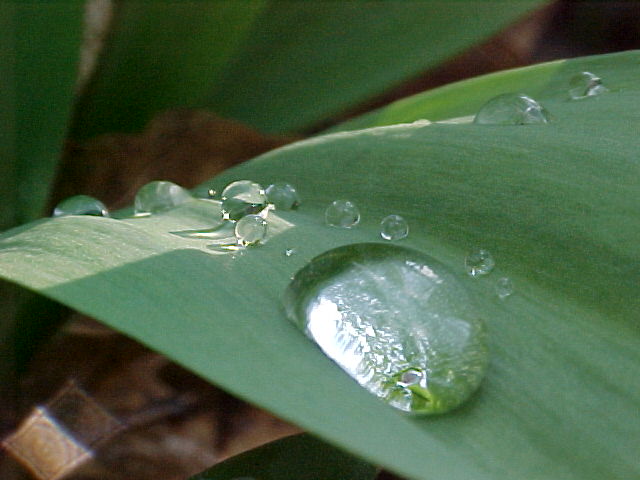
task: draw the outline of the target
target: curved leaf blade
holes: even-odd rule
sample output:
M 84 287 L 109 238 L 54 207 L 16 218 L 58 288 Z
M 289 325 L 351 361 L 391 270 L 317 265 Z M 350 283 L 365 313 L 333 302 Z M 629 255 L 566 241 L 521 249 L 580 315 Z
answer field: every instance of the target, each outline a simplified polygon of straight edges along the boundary
M 260 447 L 231 458 L 205 471 L 190 478 L 190 480 L 227 480 L 233 478 L 258 478 L 262 480 L 373 480 L 376 475 L 376 468 L 306 434 L 301 434 L 275 441 Z
M 365 100 L 441 61 L 493 33 L 544 2 L 540 0 L 519 0 L 501 4 L 498 10 L 493 3 L 473 1 L 449 2 L 441 0 L 392 2 L 362 1 L 284 2 L 260 0 L 225 0 L 207 4 L 199 1 L 158 3 L 142 1 L 123 2 L 115 15 L 115 28 L 105 49 L 95 80 L 77 108 L 73 134 L 75 138 L 87 138 L 103 133 L 140 131 L 155 113 L 163 109 L 188 106 L 208 108 L 225 117 L 238 119 L 266 132 L 299 131 L 361 101 Z M 472 17 L 464 14 L 471 8 L 476 12 Z
M 590 68 L 594 59 L 568 60 L 550 81 L 545 104 L 557 119 L 551 124 L 538 126 L 400 125 L 317 137 L 276 150 L 225 173 L 207 185 L 218 189 L 229 181 L 246 178 L 261 182 L 288 181 L 297 186 L 304 200 L 300 210 L 272 215 L 272 236 L 266 244 L 234 257 L 208 248 L 209 241 L 174 236 L 168 232 L 210 227 L 220 210 L 215 204 L 201 200 L 155 217 L 119 220 L 75 217 L 45 220 L 6 233 L 0 241 L 0 275 L 94 316 L 135 337 L 223 387 L 363 457 L 412 478 L 491 479 L 627 479 L 640 475 L 636 447 L 640 439 L 639 396 L 634 375 L 640 365 L 640 334 L 636 320 L 640 305 L 636 287 L 640 279 L 640 218 L 638 162 L 634 140 L 636 110 L 640 103 L 635 78 L 639 53 L 600 57 L 604 67 L 598 71 L 613 91 L 600 97 L 574 102 L 566 100 L 566 82 L 571 72 Z M 480 305 L 490 333 L 491 367 L 482 389 L 466 406 L 446 416 L 419 419 L 400 416 L 360 389 L 285 320 L 279 300 L 290 276 L 313 256 L 338 245 L 378 239 L 378 220 L 390 213 L 402 214 L 411 224 L 411 235 L 402 244 L 426 251 L 463 276 L 464 251 L 477 244 L 490 250 L 498 261 L 497 271 L 484 280 L 464 279 Z M 323 207 L 337 197 L 347 197 L 360 205 L 364 221 L 353 231 L 332 229 L 322 224 Z M 503 303 L 495 297 L 494 280 L 504 274 L 512 278 L 518 293 Z M 289 258 L 282 253 L 290 246 L 298 252 Z

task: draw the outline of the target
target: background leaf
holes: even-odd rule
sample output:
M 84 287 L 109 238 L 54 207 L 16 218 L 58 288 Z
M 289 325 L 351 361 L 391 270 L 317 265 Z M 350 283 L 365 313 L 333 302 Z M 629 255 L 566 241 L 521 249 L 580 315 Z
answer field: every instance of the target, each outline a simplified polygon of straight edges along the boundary
M 209 249 L 210 240 L 179 237 L 168 232 L 211 227 L 220 212 L 217 204 L 203 199 L 158 216 L 120 220 L 76 216 L 41 221 L 5 233 L 0 242 L 0 272 L 4 277 L 93 316 L 155 348 L 213 382 L 350 451 L 414 479 L 628 479 L 640 475 L 636 446 L 640 439 L 639 394 L 634 377 L 640 364 L 640 333 L 637 322 L 640 245 L 639 166 L 635 143 L 638 105 L 638 52 L 557 62 L 539 97 L 556 118 L 552 124 L 535 126 L 401 125 L 317 137 L 278 149 L 227 172 L 208 184 L 218 189 L 234 179 L 249 178 L 260 182 L 287 181 L 296 185 L 304 199 L 300 210 L 272 215 L 269 243 L 234 256 Z M 279 300 L 291 275 L 315 256 L 337 245 L 378 239 L 378 220 L 392 212 L 408 219 L 412 232 L 403 244 L 428 252 L 462 276 L 466 249 L 477 245 L 491 250 L 497 261 L 497 271 L 485 279 L 462 278 L 477 300 L 490 334 L 491 366 L 480 392 L 461 409 L 437 418 L 410 418 L 391 410 L 357 386 L 284 318 Z M 352 231 L 328 228 L 323 223 L 324 206 L 337 197 L 349 198 L 361 206 L 363 223 Z M 569 102 L 567 92 L 568 78 L 584 69 L 600 75 L 612 92 L 599 97 Z M 495 279 L 506 275 L 513 279 L 517 294 L 503 303 L 495 297 Z M 471 95 L 474 82 L 448 87 L 447 95 Z M 527 92 L 525 75 L 508 86 Z M 296 255 L 284 257 L 284 248 L 296 248 Z
M 0 6 L 0 66 L 3 84 L 0 94 L 0 120 L 3 132 L 0 136 L 0 154 L 2 158 L 0 185 L 3 201 L 0 207 L 0 228 L 4 229 L 36 218 L 42 214 L 61 151 L 73 98 L 81 35 L 83 2 L 78 0 L 62 2 L 3 2 Z
M 82 28 L 82 1 L 49 2 L 13 1 L 0 1 L 0 76 L 2 83 L 0 90 L 0 191 L 2 198 L 0 205 L 0 231 L 31 220 L 42 215 L 61 154 L 74 94 Z M 49 331 L 41 317 L 44 306 L 53 318 L 60 309 L 52 308 L 52 302 L 26 294 L 5 283 L 0 283 L 0 300 L 3 306 L 2 319 L 0 323 L 0 396 L 8 400 L 0 405 L 0 432 L 4 429 L 3 422 L 11 417 L 12 401 L 17 399 L 16 373 L 21 367 L 20 358 L 26 357 L 36 343 L 35 339 Z M 21 321 L 21 332 L 15 330 L 16 321 Z
M 232 478 L 246 477 L 257 478 L 261 480 L 366 480 L 376 478 L 376 468 L 341 451 L 307 434 L 301 434 L 278 440 L 227 460 L 200 474 L 194 476 L 189 480 L 228 480 Z
M 244 0 L 208 2 L 161 2 L 131 1 L 121 3 L 115 16 L 114 29 L 103 55 L 94 83 L 81 100 L 74 124 L 74 138 L 86 138 L 107 132 L 140 130 L 157 111 L 176 106 L 206 107 L 225 117 L 238 119 L 266 132 L 299 131 L 369 98 L 441 61 L 484 38 L 544 2 L 532 0 L 502 1 L 497 9 L 495 2 L 408 1 L 403 2 L 355 1 L 291 2 Z M 475 15 L 464 15 L 472 7 Z

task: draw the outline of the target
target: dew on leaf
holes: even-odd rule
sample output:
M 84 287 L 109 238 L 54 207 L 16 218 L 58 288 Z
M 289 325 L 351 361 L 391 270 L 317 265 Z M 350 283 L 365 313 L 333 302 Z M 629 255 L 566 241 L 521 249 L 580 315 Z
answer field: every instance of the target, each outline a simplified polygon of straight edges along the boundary
M 193 199 L 191 193 L 184 188 L 169 181 L 152 181 L 139 189 L 134 200 L 134 211 L 136 215 L 145 215 L 159 213 L 173 208 Z
M 335 200 L 329 205 L 325 211 L 325 220 L 328 225 L 341 228 L 351 228 L 357 225 L 360 220 L 360 212 L 356 205 L 350 201 L 346 200 Z
M 276 210 L 291 210 L 297 208 L 300 204 L 300 199 L 296 190 L 293 186 L 287 183 L 276 183 L 268 186 L 265 191 L 267 202 L 275 206 Z
M 295 250 L 291 248 L 286 248 L 284 252 L 284 255 L 287 257 L 289 257 L 295 254 Z
M 525 95 L 509 93 L 500 95 L 491 99 L 481 107 L 474 119 L 474 124 L 493 125 L 515 125 L 538 124 L 548 123 L 550 119 L 548 111 L 533 99 Z
M 93 197 L 85 195 L 75 195 L 64 200 L 57 204 L 53 211 L 52 216 L 57 217 L 71 215 L 80 215 L 101 216 L 105 217 L 109 216 L 109 212 L 102 202 Z
M 513 283 L 510 278 L 506 277 L 500 277 L 496 283 L 496 288 L 495 286 L 497 296 L 502 300 L 506 299 L 514 293 L 514 288 Z
M 246 215 L 236 222 L 235 227 L 235 234 L 238 244 L 243 246 L 254 245 L 263 241 L 267 234 L 267 221 L 262 216 L 249 214 L 251 215 Z
M 383 239 L 391 241 L 403 239 L 408 236 L 409 229 L 408 224 L 404 218 L 398 215 L 389 215 L 382 220 L 380 226 L 380 234 Z
M 482 249 L 478 249 L 469 253 L 465 259 L 465 268 L 468 274 L 473 277 L 477 277 L 489 274 L 495 266 L 495 261 L 490 253 L 486 250 Z
M 289 319 L 317 344 L 321 350 L 362 386 L 394 407 L 407 412 L 430 414 L 446 412 L 460 405 L 476 390 L 485 374 L 488 358 L 483 322 L 465 287 L 447 267 L 424 253 L 392 244 L 362 243 L 339 247 L 321 254 L 296 273 L 284 294 L 285 311 Z
M 575 75 L 570 79 L 569 86 L 570 86 L 569 93 L 571 99 L 576 100 L 599 95 L 608 91 L 608 90 L 602 83 L 602 79 L 590 72 L 582 72 Z
M 222 203 L 221 207 L 223 219 L 234 221 L 238 221 L 246 215 L 255 214 L 261 211 L 266 205 L 266 196 L 263 187 L 257 183 L 247 180 L 242 180 L 233 182 L 226 186 L 221 195 Z

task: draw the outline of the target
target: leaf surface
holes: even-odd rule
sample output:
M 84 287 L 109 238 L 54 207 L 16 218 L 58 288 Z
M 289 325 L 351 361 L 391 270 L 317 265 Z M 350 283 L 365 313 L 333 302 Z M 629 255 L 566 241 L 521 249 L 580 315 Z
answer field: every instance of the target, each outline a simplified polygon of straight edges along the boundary
M 640 270 L 640 168 L 636 138 L 640 99 L 637 81 L 639 52 L 580 59 L 531 68 L 507 87 L 526 88 L 526 74 L 547 76 L 536 95 L 555 117 L 551 124 L 522 126 L 481 126 L 470 124 L 404 124 L 321 136 L 280 148 L 230 170 L 201 188 L 219 188 L 236 179 L 252 179 L 265 185 L 280 180 L 296 185 L 304 203 L 297 211 L 270 213 L 270 235 L 265 245 L 227 254 L 211 245 L 222 240 L 185 237 L 183 232 L 213 227 L 220 212 L 217 203 L 200 199 L 168 212 L 145 218 L 113 219 L 74 217 L 42 220 L 5 233 L 0 241 L 0 275 L 93 316 L 138 339 L 226 389 L 362 457 L 411 478 L 576 480 L 623 479 L 639 477 L 640 399 L 636 378 L 640 362 L 639 296 Z M 479 392 L 463 407 L 442 417 L 406 417 L 375 400 L 335 366 L 284 317 L 280 299 L 291 275 L 315 256 L 338 245 L 379 239 L 378 222 L 391 212 L 407 218 L 412 232 L 401 244 L 427 252 L 456 271 L 476 299 L 489 332 L 491 359 L 488 375 Z M 353 230 L 325 227 L 322 211 L 335 198 L 348 198 L 360 206 L 363 221 Z M 567 92 L 569 77 L 585 69 L 600 75 L 611 91 L 598 97 L 570 102 Z M 496 271 L 481 280 L 465 277 L 463 264 L 466 251 L 477 246 L 490 250 L 497 261 Z M 451 85 L 446 95 L 483 100 L 503 90 L 473 94 L 476 82 Z M 496 280 L 505 275 L 512 279 L 517 292 L 502 302 L 495 293 Z M 472 114 L 473 108 L 457 108 L 452 114 Z M 288 247 L 297 250 L 290 258 L 283 254 Z

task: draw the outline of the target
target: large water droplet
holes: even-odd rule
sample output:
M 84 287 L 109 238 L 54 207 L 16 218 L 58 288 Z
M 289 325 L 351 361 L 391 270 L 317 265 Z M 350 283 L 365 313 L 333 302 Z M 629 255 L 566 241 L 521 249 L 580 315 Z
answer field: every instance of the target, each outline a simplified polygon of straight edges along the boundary
M 180 186 L 168 181 L 152 181 L 139 189 L 136 195 L 134 203 L 134 211 L 136 215 L 154 214 L 171 209 L 188 201 L 193 198 L 189 191 Z
M 465 288 L 446 267 L 434 259 L 418 251 L 389 244 L 366 243 L 343 246 L 323 253 L 297 272 L 285 293 L 284 300 L 287 316 L 332 359 L 362 386 L 396 408 L 409 412 L 430 414 L 449 411 L 464 402 L 479 385 L 485 373 L 488 357 L 483 324 Z
M 257 183 L 247 180 L 242 180 L 233 182 L 226 186 L 221 195 L 222 199 L 222 217 L 227 220 L 237 221 L 246 215 L 259 213 L 266 206 L 266 196 L 263 187 Z
M 267 221 L 259 215 L 246 215 L 236 222 L 235 227 L 235 234 L 238 244 L 245 246 L 248 245 L 253 245 L 261 242 L 267 236 Z
M 490 253 L 486 250 L 482 249 L 478 249 L 468 254 L 465 260 L 465 266 L 467 273 L 471 276 L 476 277 L 489 274 L 495 266 L 495 261 Z
M 607 92 L 607 88 L 603 86 L 600 78 L 592 73 L 588 72 L 581 72 L 571 78 L 569 94 L 572 99 L 576 100 L 598 95 Z
M 541 124 L 546 123 L 550 120 L 550 116 L 547 110 L 534 100 L 526 95 L 509 93 L 500 95 L 488 101 L 479 111 L 474 119 L 474 124 L 497 125 L 512 125 Z
M 351 228 L 358 224 L 360 220 L 360 212 L 356 205 L 350 201 L 346 200 L 335 200 L 329 205 L 325 211 L 325 219 L 327 224 L 331 226 L 343 228 Z
M 291 185 L 287 183 L 274 183 L 276 184 L 269 185 L 265 191 L 267 199 L 267 202 L 274 205 L 277 210 L 289 210 L 297 208 L 300 204 L 300 199 L 295 188 Z
M 389 215 L 382 220 L 380 225 L 381 229 L 380 234 L 383 239 L 391 241 L 403 239 L 408 236 L 409 229 L 408 224 L 404 218 L 398 215 Z
M 54 209 L 52 216 L 57 217 L 61 216 L 74 215 L 109 216 L 109 212 L 102 202 L 90 196 L 82 195 L 77 195 L 68 198 L 60 202 Z

